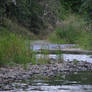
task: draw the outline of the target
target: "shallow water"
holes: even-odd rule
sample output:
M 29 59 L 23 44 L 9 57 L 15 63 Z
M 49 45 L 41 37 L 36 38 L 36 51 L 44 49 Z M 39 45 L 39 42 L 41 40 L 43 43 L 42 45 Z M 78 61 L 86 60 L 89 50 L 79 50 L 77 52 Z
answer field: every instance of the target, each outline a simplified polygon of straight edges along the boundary
M 92 56 L 91 55 L 77 54 L 60 54 L 62 55 L 51 54 L 47 55 L 40 54 L 36 55 L 37 59 L 42 57 L 45 58 L 43 57 L 47 58 L 46 57 L 51 59 L 56 62 L 57 61 L 61 58 L 62 59 L 65 61 L 72 61 L 76 60 L 81 61 L 86 61 L 92 63 Z
M 64 54 L 60 55 L 59 53 L 59 55 L 53 54 L 48 54 L 50 55 L 45 55 L 45 57 L 49 57 L 51 59 L 55 60 L 55 61 L 61 58 L 65 61 L 71 61 L 75 60 L 82 61 L 86 61 L 92 63 L 92 55 L 80 54 Z M 77 46 L 78 45 L 72 44 L 49 44 L 51 43 L 47 44 L 49 43 L 45 44 L 47 43 L 41 44 L 38 43 L 36 44 L 31 45 L 31 49 L 35 50 L 33 51 L 38 51 L 40 49 L 47 49 L 51 50 L 60 48 L 61 49 L 69 48 L 73 48 Z M 40 54 L 36 55 L 37 58 L 44 57 L 44 55 Z M 78 47 L 77 49 L 79 49 Z
M 40 49 L 51 49 L 49 50 L 55 49 L 68 48 L 76 47 L 76 45 L 74 44 L 35 44 L 31 45 L 31 50 L 32 48 L 35 52 L 36 51 Z
M 82 61 L 86 61 L 92 63 L 92 56 L 90 55 L 86 55 L 80 54 L 82 55 L 74 54 L 63 54 L 63 57 L 65 61 L 69 61 L 67 60 L 71 61 L 75 60 Z
M 72 73 L 68 75 L 59 75 L 55 77 L 47 79 L 41 80 L 39 77 L 36 81 L 36 79 L 34 80 L 30 80 L 24 83 L 22 82 L 23 83 L 15 83 L 15 84 L 13 83 L 14 86 L 16 84 L 15 89 L 11 91 L 0 91 L 1 92 L 92 92 L 92 72 L 81 72 L 79 73 Z M 19 86 L 20 84 L 20 88 Z M 22 84 L 22 88 L 21 86 Z M 24 88 L 23 86 L 24 84 Z M 29 86 L 26 86 L 27 85 Z
M 82 72 L 78 73 L 74 72 L 76 73 L 72 73 L 68 75 L 63 74 L 59 75 L 58 75 L 55 77 L 47 79 L 44 79 L 44 80 L 40 78 L 35 79 L 25 80 L 25 82 L 23 82 L 11 83 L 11 84 L 13 88 L 13 90 L 5 91 L 0 91 L 1 92 L 92 92 L 92 72 Z M 55 61 L 59 59 L 59 58 L 63 58 L 64 61 L 71 61 L 75 60 L 75 59 L 79 61 L 83 61 L 92 62 L 92 60 L 91 55 L 87 55 L 73 54 L 66 54 L 60 55 L 50 54 L 45 57 L 49 57 L 51 59 L 55 60 Z M 57 49 L 58 47 L 63 48 L 73 47 L 76 45 L 69 44 L 71 45 L 66 44 L 68 45 L 62 44 L 64 45 L 59 45 L 59 46 L 56 44 L 57 45 L 51 44 L 48 46 L 48 43 L 47 45 L 45 44 L 44 46 L 40 44 L 36 44 L 32 46 L 31 45 L 31 49 L 35 50 L 34 51 L 38 50 L 42 48 L 49 49 L 47 48 L 52 49 Z M 37 54 L 37 59 L 41 57 L 43 57 L 45 56 L 41 54 Z

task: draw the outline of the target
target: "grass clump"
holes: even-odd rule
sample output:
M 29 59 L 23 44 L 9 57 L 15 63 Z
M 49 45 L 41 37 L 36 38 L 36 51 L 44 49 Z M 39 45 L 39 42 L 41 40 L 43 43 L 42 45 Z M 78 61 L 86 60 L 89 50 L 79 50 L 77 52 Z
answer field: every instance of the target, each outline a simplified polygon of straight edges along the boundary
M 75 59 L 74 61 L 73 59 L 73 62 L 76 66 L 79 62 L 79 61 Z
M 0 29 L 0 65 L 2 66 L 3 65 L 15 63 L 20 64 L 25 64 L 33 61 L 32 58 L 32 52 L 30 51 L 28 45 L 27 47 L 25 43 L 29 43 L 27 44 L 31 43 L 26 39 L 13 33 L 10 33 L 6 30 L 8 29 Z
M 41 56 L 37 61 L 39 62 L 36 63 L 41 64 L 43 65 L 44 64 L 50 64 L 51 62 L 50 58 L 46 55 L 43 55 L 45 56 Z

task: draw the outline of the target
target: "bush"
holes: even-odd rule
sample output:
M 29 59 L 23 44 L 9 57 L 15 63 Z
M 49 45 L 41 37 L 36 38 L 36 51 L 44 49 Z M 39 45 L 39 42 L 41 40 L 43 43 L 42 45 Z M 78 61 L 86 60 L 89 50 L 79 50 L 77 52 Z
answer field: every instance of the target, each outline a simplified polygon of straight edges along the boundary
M 21 36 L 18 36 L 12 33 L 4 32 L 4 29 L 1 33 L 0 31 L 0 65 L 10 64 L 13 63 L 24 64 L 28 63 L 32 61 L 32 53 L 33 52 L 29 51 L 28 46 L 26 46 L 25 42 L 29 44 L 28 40 L 23 39 Z

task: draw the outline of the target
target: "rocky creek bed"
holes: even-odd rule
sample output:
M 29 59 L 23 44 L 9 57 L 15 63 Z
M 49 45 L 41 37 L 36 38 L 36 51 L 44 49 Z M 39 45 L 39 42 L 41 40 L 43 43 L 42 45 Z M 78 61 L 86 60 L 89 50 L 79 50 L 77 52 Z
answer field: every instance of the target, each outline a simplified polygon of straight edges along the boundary
M 48 77 L 48 78 L 51 77 L 57 76 L 56 75 L 61 73 L 68 74 L 72 72 L 88 71 L 92 71 L 92 63 L 79 61 L 80 62 L 74 62 L 70 61 L 72 62 L 57 63 L 48 64 L 42 65 L 35 65 L 29 64 L 26 70 L 25 68 L 24 70 L 23 66 L 18 65 L 15 67 L 1 67 L 0 70 L 0 91 L 5 90 L 12 90 L 14 89 L 14 85 L 11 84 L 14 82 L 21 82 L 21 81 L 30 79 L 34 77 L 35 78 L 38 76 L 36 75 L 43 77 L 43 78 Z

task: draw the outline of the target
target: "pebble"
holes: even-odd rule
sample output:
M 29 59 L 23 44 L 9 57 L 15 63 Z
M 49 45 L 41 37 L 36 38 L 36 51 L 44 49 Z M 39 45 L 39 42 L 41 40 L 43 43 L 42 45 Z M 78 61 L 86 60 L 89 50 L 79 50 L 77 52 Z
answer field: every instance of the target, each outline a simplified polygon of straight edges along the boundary
M 70 61 L 72 62 L 60 63 L 56 63 L 41 65 L 33 65 L 29 64 L 31 65 L 25 70 L 22 68 L 19 67 L 21 66 L 15 67 L 11 67 L 13 68 L 8 67 L 0 68 L 0 90 L 8 90 L 13 88 L 9 85 L 6 84 L 12 84 L 10 83 L 18 81 L 27 80 L 28 78 L 32 78 L 33 76 L 40 75 L 44 77 L 44 76 L 48 77 L 52 76 L 51 77 L 63 72 L 67 74 L 67 73 L 72 72 L 77 72 L 75 73 L 82 71 L 92 71 L 92 63 L 84 62 L 81 61 L 76 64 L 73 63 L 75 62 Z

